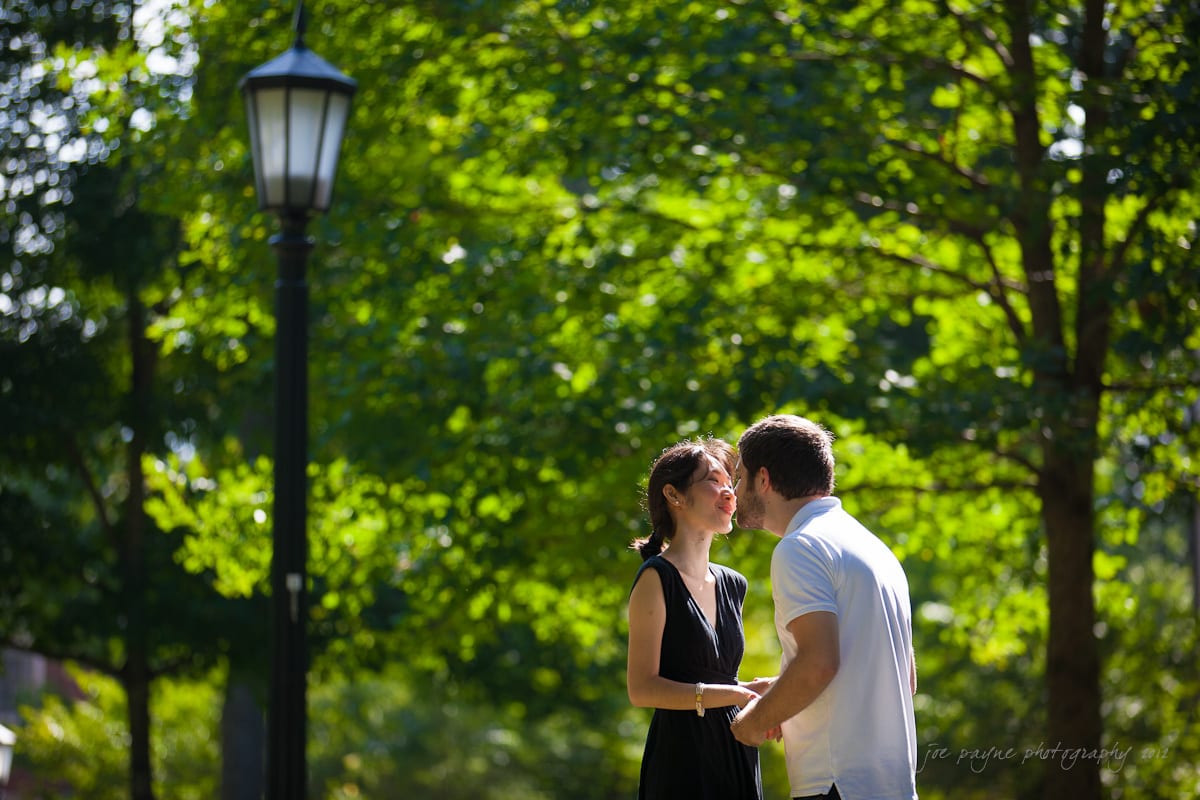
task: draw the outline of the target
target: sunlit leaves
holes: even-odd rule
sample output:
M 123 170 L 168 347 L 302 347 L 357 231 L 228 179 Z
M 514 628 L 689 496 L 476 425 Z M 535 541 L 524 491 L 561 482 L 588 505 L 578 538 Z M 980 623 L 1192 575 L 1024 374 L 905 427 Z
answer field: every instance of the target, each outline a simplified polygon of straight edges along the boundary
M 153 492 L 147 503 L 147 511 L 163 530 L 182 530 L 188 534 L 176 557 L 189 572 L 211 574 L 215 591 L 229 597 L 248 597 L 264 591 L 268 584 L 270 555 L 270 463 L 265 459 L 239 464 L 207 475 L 202 463 L 194 458 L 185 466 L 172 457 L 170 461 L 154 460 L 148 466 L 148 486 Z
M 99 800 L 117 800 L 128 797 L 127 758 L 129 731 L 124 721 L 126 714 L 124 693 L 116 680 L 71 667 L 66 673 L 81 695 L 70 700 L 49 694 L 39 706 L 23 706 L 18 761 L 28 790 L 54 794 L 61 792 L 64 783 Z M 183 682 L 161 681 L 156 687 L 154 702 L 156 723 L 154 729 L 157 783 L 160 789 L 184 800 L 212 797 L 217 791 L 219 773 L 203 767 L 217 756 L 218 738 L 207 733 L 216 729 L 218 700 L 211 685 Z

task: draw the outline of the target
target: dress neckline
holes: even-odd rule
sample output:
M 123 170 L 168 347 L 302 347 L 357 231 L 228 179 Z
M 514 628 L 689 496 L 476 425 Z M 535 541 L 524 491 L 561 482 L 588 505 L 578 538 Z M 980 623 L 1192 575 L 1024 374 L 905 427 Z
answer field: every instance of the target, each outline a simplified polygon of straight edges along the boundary
M 722 604 L 721 600 L 722 584 L 718 571 L 714 569 L 714 565 L 710 563 L 708 567 L 708 573 L 712 575 L 714 580 L 714 619 L 710 620 L 705 612 L 703 607 L 690 590 L 682 573 L 676 565 L 667 558 L 662 557 L 663 561 L 671 567 L 688 596 L 688 601 L 695 606 L 700 616 L 708 628 L 715 636 L 720 622 Z

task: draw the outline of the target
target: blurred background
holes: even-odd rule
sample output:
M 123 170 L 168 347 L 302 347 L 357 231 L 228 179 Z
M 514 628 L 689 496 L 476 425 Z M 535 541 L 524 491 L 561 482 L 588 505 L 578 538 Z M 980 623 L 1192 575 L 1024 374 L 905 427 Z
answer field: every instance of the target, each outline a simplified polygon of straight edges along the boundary
M 678 439 L 709 434 L 733 440 L 758 417 L 785 410 L 810 416 L 835 432 L 839 496 L 901 557 L 911 584 L 920 688 L 916 697 L 921 798 L 1183 798 L 1200 793 L 1197 648 L 1200 437 L 1200 271 L 1197 267 L 1200 11 L 1196 3 L 889 2 L 486 0 L 388 2 L 308 2 L 307 45 L 358 82 L 329 214 L 313 218 L 308 347 L 308 782 L 310 798 L 618 798 L 634 796 L 649 711 L 630 707 L 624 688 L 626 598 L 640 559 L 626 545 L 648 530 L 640 495 L 653 457 Z M 240 78 L 291 45 L 294 4 L 256 0 L 3 1 L 0 10 L 0 628 L 0 750 L 14 754 L 7 798 L 261 798 L 270 654 L 275 338 L 273 217 L 257 208 Z M 745 679 L 778 671 L 768 572 L 774 536 L 739 531 L 713 545 L 713 559 L 747 575 Z M 781 746 L 761 750 L 768 798 L 787 797 Z

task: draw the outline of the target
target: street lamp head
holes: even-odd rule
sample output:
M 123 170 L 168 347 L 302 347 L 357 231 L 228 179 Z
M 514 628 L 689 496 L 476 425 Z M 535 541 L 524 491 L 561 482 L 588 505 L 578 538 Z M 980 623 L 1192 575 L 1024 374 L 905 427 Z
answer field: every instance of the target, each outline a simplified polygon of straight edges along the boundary
M 296 12 L 296 41 L 288 51 L 250 71 L 239 84 L 246 103 L 259 208 L 287 215 L 304 215 L 328 211 L 341 143 L 356 83 L 306 47 L 304 40 L 303 3 Z
M 0 724 L 0 795 L 7 785 L 10 777 L 14 750 L 16 742 L 16 736 L 11 730 Z

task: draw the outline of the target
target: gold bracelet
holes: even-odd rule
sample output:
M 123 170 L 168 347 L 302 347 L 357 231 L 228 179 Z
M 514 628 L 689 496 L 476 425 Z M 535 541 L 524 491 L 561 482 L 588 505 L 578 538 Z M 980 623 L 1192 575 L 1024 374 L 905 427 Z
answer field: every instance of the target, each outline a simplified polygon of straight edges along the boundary
M 702 717 L 705 715 L 705 710 L 703 704 L 703 700 L 704 684 L 698 682 L 695 687 L 695 708 L 697 716 Z

